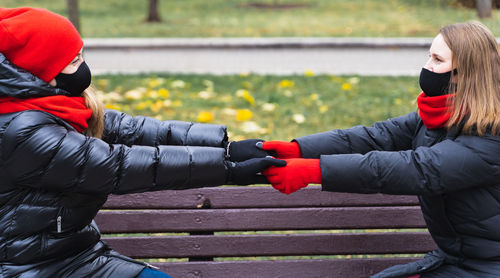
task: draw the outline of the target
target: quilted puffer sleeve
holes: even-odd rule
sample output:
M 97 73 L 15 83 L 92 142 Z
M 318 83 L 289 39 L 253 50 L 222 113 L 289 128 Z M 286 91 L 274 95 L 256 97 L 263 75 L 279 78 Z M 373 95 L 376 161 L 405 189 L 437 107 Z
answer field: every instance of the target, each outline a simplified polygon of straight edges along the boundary
M 374 151 L 363 154 L 322 155 L 320 159 L 323 189 L 329 191 L 344 192 L 422 195 L 435 195 L 463 190 L 468 188 L 481 187 L 496 185 L 500 179 L 500 160 L 498 154 L 500 150 L 500 138 L 496 136 L 460 136 L 453 140 L 445 140 L 430 147 L 419 147 L 415 150 L 397 151 Z
M 362 154 L 375 150 L 392 151 L 399 150 L 403 150 L 411 148 L 414 135 L 420 121 L 416 111 L 407 115 L 376 123 L 370 127 L 358 126 L 347 129 L 339 129 L 310 135 L 295 139 L 299 145 L 303 158 L 318 158 L 322 155 L 333 154 L 357 153 Z
M 103 138 L 104 141 L 114 144 L 137 145 L 153 146 L 166 145 L 201 146 L 223 147 L 225 142 L 227 142 L 227 134 L 226 127 L 222 125 L 206 124 L 178 121 L 161 121 L 153 118 L 140 116 L 133 117 L 122 112 L 111 110 L 105 110 L 105 128 Z
M 88 137 L 68 129 L 67 125 L 61 124 L 58 118 L 40 111 L 26 111 L 12 120 L 4 132 L 2 144 L 2 157 L 6 182 L 14 186 L 25 186 L 60 192 L 71 191 L 89 194 L 104 195 L 112 193 L 119 194 L 169 189 L 184 189 L 225 184 L 226 170 L 224 163 L 224 152 L 223 148 L 176 146 L 128 146 L 121 144 L 109 144 L 99 139 Z

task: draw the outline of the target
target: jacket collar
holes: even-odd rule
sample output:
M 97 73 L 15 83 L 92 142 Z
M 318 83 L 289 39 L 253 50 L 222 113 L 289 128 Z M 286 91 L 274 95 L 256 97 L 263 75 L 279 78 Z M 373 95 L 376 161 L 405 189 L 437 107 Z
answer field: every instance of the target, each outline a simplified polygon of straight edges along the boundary
M 70 94 L 62 89 L 56 88 L 30 73 L 18 67 L 12 63 L 0 52 L 0 96 L 9 96 L 19 98 L 28 98 L 61 95 L 71 96 Z

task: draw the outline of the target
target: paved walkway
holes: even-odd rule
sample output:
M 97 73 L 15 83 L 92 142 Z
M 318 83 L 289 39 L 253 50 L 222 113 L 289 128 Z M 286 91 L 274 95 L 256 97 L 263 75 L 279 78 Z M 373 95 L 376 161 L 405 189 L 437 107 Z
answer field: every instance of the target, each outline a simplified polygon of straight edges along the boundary
M 431 38 L 242 38 L 217 38 L 201 39 L 85 39 L 85 57 L 93 72 L 97 74 L 108 73 L 140 73 L 145 72 L 231 74 L 247 73 L 270 74 L 303 74 L 307 69 L 319 74 L 400 75 L 418 75 L 428 56 L 428 49 L 432 40 Z

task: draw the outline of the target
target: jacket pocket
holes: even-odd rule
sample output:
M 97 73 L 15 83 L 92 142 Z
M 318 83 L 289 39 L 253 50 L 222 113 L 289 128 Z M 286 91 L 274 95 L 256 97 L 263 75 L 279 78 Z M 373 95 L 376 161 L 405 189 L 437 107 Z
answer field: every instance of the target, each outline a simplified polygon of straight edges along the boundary
M 40 254 L 42 255 L 46 252 L 47 248 L 48 240 L 47 236 L 48 236 L 46 232 L 42 232 L 41 237 L 41 241 Z
M 51 231 L 48 235 L 49 238 L 60 238 L 72 233 L 73 231 L 66 229 L 64 229 L 65 214 L 64 213 L 65 209 L 64 207 L 60 207 L 56 216 L 55 221 L 55 227 L 51 227 Z

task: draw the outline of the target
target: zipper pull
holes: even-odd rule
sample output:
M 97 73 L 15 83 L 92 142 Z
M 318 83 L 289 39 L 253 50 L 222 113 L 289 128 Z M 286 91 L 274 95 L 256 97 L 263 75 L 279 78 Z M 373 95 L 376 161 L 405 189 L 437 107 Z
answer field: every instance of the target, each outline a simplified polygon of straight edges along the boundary
M 58 216 L 57 219 L 57 233 L 61 233 L 62 229 L 62 216 Z
M 145 261 L 146 266 L 152 269 L 159 270 L 160 268 L 150 264 L 146 262 Z

